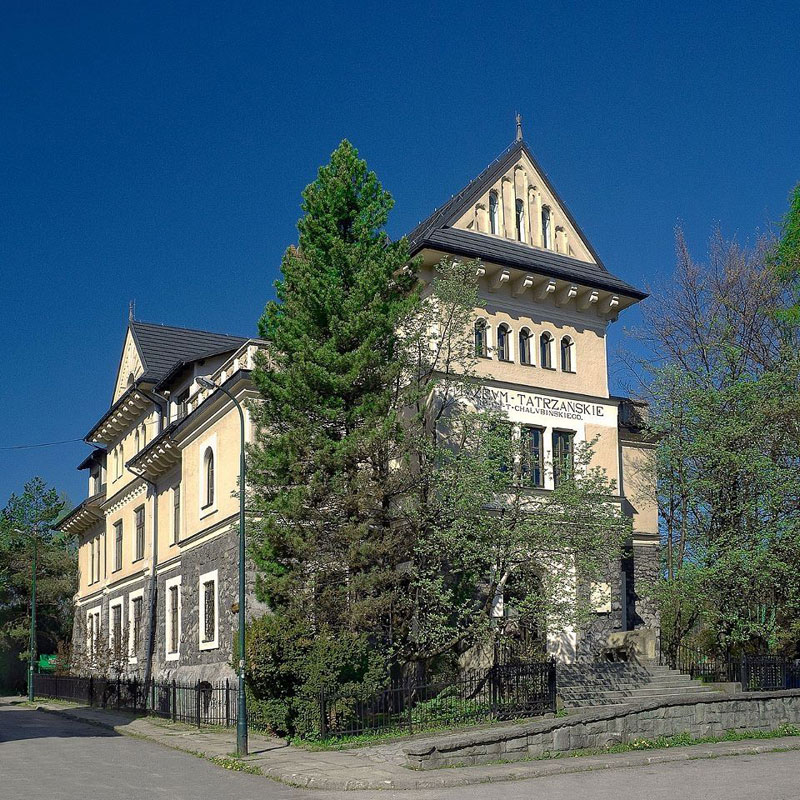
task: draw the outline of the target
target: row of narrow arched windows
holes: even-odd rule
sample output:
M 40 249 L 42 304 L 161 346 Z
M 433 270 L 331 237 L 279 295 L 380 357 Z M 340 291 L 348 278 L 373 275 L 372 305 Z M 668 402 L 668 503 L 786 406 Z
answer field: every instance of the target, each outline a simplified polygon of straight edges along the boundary
M 552 218 L 551 207 L 544 205 L 541 210 L 541 220 L 542 246 L 548 249 L 553 249 Z M 499 209 L 499 200 L 498 193 L 494 190 L 489 193 L 489 220 L 490 232 L 496 235 L 500 233 Z M 523 243 L 527 242 L 526 233 L 524 201 L 518 198 L 515 202 L 515 216 L 516 236 L 517 240 Z
M 524 327 L 519 330 L 517 337 L 517 353 L 520 364 L 534 365 L 535 335 L 530 329 Z M 513 331 L 505 322 L 497 326 L 496 354 L 499 361 L 512 361 L 512 347 Z M 551 333 L 544 331 L 539 337 L 539 365 L 544 368 L 555 369 L 554 352 L 555 339 Z M 489 326 L 485 320 L 480 319 L 475 322 L 474 331 L 475 353 L 478 357 L 489 358 Z M 569 335 L 564 335 L 560 341 L 560 365 L 562 372 L 575 372 L 574 341 Z

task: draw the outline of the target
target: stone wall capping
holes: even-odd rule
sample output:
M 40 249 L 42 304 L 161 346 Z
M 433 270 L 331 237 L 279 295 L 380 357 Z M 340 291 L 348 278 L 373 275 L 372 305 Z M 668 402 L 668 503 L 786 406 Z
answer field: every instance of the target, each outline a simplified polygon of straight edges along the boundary
M 800 688 L 777 692 L 750 692 L 732 695 L 720 693 L 693 694 L 598 708 L 580 708 L 564 717 L 546 719 L 542 718 L 415 740 L 402 747 L 407 765 L 422 770 L 464 762 L 479 763 L 500 757 L 509 760 L 538 755 L 542 752 L 607 746 L 611 743 L 623 741 L 628 737 L 649 738 L 691 729 L 695 736 L 709 735 L 709 731 L 719 734 L 730 728 L 771 730 L 783 724 L 800 722 Z M 736 725 L 725 724 L 724 718 L 731 715 L 737 716 Z

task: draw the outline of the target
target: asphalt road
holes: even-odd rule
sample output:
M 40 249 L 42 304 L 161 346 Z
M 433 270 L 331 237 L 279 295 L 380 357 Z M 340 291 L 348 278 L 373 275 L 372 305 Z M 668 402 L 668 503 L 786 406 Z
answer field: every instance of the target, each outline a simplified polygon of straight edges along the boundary
M 536 797 L 557 800 L 737 800 L 743 799 L 800 800 L 800 751 L 677 762 L 645 767 L 598 771 L 424 792 L 328 792 L 288 788 L 263 777 L 226 771 L 192 755 L 41 712 L 10 706 L 0 706 L 0 800 L 149 800 L 156 797 L 171 800 L 295 800 L 299 798 L 324 798 L 332 800 L 396 800 L 403 797 L 409 800 L 529 800 Z

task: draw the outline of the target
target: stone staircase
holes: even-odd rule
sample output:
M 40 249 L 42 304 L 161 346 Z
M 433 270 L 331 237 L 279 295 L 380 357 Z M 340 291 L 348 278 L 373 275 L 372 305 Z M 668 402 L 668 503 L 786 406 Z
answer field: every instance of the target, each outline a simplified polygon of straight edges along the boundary
M 559 664 L 557 668 L 557 691 L 566 709 L 570 708 L 621 705 L 642 701 L 704 693 L 713 693 L 717 691 L 714 686 L 692 679 L 688 675 L 653 662 L 610 663 L 591 663 Z

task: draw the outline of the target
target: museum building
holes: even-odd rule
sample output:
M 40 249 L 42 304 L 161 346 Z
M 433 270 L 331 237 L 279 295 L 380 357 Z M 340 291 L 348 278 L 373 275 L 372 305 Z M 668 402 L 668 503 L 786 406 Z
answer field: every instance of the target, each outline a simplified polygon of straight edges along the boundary
M 84 438 L 94 449 L 78 467 L 88 473 L 88 496 L 61 522 L 61 530 L 79 538 L 79 575 L 73 643 L 76 664 L 149 677 L 207 681 L 232 676 L 230 664 L 238 617 L 238 485 L 241 421 L 227 393 L 202 387 L 197 378 L 207 378 L 242 402 L 258 397 L 250 376 L 261 340 L 129 320 L 110 406 Z M 595 622 L 584 631 L 567 630 L 547 646 L 564 661 L 595 656 L 611 634 L 643 629 L 654 640 L 659 622 L 640 590 L 659 568 L 657 501 L 651 475 L 653 446 L 641 433 L 640 406 L 609 393 L 606 331 L 622 311 L 647 295 L 608 271 L 525 143 L 518 123 L 516 140 L 485 170 L 408 234 L 412 255 L 420 257 L 422 278 L 430 280 L 442 257 L 476 260 L 482 307 L 475 309 L 474 340 L 483 389 L 525 440 L 532 466 L 529 475 L 534 490 L 548 492 L 559 476 L 545 466 L 569 457 L 578 443 L 595 440 L 594 460 L 615 482 L 619 495 L 613 499 L 632 520 L 633 535 L 625 556 L 612 570 L 594 608 Z M 253 596 L 254 570 L 248 565 L 248 616 L 264 612 Z M 252 423 L 245 413 L 245 440 L 253 441 Z

